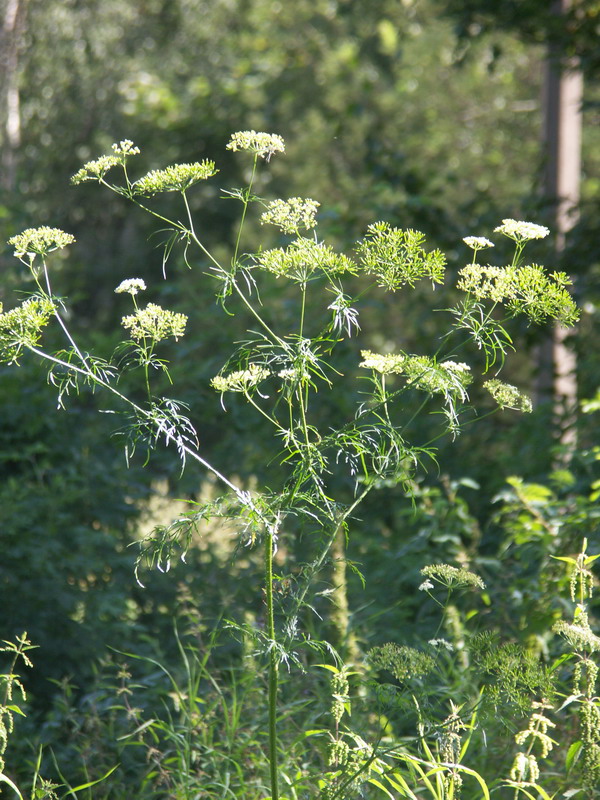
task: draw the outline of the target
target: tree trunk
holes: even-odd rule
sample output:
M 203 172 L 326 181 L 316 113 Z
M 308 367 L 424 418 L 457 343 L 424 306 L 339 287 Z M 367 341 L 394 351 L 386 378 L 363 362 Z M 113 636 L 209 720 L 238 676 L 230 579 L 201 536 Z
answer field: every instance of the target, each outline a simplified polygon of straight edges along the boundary
M 566 235 L 576 222 L 580 191 L 583 76 L 576 63 L 565 61 L 556 47 L 550 47 L 546 68 L 544 138 L 545 162 L 544 190 L 552 212 L 557 265 L 565 248 Z M 538 395 L 540 399 L 552 399 L 558 427 L 558 440 L 570 451 L 575 445 L 575 427 L 577 399 L 576 357 L 567 340 L 572 331 L 556 325 L 552 337 L 540 349 Z M 563 14 L 571 6 L 571 0 L 557 0 L 554 5 L 555 14 Z
M 15 189 L 18 148 L 21 143 L 21 125 L 19 79 L 19 57 L 22 35 L 24 28 L 27 0 L 5 0 L 2 17 L 2 27 L 0 31 L 0 117 L 1 121 L 0 138 L 0 186 L 8 191 Z

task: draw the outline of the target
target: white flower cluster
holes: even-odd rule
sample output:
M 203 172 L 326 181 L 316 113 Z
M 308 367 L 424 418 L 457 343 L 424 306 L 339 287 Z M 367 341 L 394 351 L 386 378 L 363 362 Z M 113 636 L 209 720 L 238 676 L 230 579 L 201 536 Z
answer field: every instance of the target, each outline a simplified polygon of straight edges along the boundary
M 432 359 L 426 356 L 408 356 L 404 354 L 379 354 L 368 351 L 360 351 L 363 358 L 360 366 L 385 374 L 403 374 L 419 388 L 432 393 L 457 394 L 466 399 L 465 387 L 472 382 L 472 378 L 469 366 L 463 362 L 456 362 L 449 360 L 438 364 Z
M 586 619 L 583 619 L 583 624 L 569 623 L 561 620 L 554 624 L 553 631 L 562 635 L 573 648 L 577 650 L 593 652 L 600 652 L 600 637 L 593 633 Z
M 276 134 L 272 134 L 252 130 L 233 133 L 226 147 L 233 151 L 242 150 L 249 151 L 269 161 L 271 156 L 278 152 L 285 152 L 285 146 L 283 138 Z
M 470 372 L 470 366 L 464 362 L 456 362 L 451 360 L 447 360 L 439 364 L 439 366 L 447 370 L 457 373 L 465 373 Z
M 20 234 L 12 237 L 8 240 L 8 244 L 15 246 L 15 256 L 20 259 L 27 254 L 32 260 L 35 255 L 39 255 L 43 256 L 57 249 L 61 249 L 74 242 L 75 240 L 74 236 L 56 228 L 51 228 L 47 226 L 43 226 L 38 228 L 33 228 L 27 229 Z
M 285 233 L 296 233 L 302 229 L 309 229 L 316 226 L 316 213 L 320 203 L 309 198 L 304 199 L 297 197 L 292 197 L 287 200 L 277 199 L 272 201 L 267 205 L 267 209 L 260 217 L 261 224 L 269 223 L 277 226 Z
M 227 375 L 219 375 L 214 377 L 210 382 L 212 387 L 217 391 L 222 393 L 227 391 L 238 392 L 245 392 L 250 388 L 255 386 L 270 375 L 269 370 L 257 364 L 251 363 L 246 370 L 233 371 Z
M 537 760 L 534 754 L 527 754 L 523 752 L 519 752 L 516 756 L 510 774 L 511 780 L 520 783 L 536 783 L 540 776 L 540 772 Z
M 278 372 L 278 376 L 283 380 L 287 380 L 291 381 L 306 377 L 308 375 L 304 372 L 303 372 L 297 368 L 286 368 Z
M 518 221 L 509 218 L 502 221 L 502 225 L 495 228 L 494 232 L 501 233 L 517 242 L 523 242 L 528 240 L 545 238 L 550 232 L 547 227 L 530 222 Z
M 402 372 L 403 367 L 406 357 L 401 354 L 380 354 L 364 349 L 361 353 L 363 360 L 358 366 L 376 371 L 382 374 L 390 374 Z
M 494 245 L 491 241 L 484 237 L 471 236 L 463 237 L 463 240 L 467 245 L 469 247 L 476 251 L 485 248 L 494 247 Z
M 442 638 L 436 638 L 429 640 L 429 644 L 434 647 L 439 648 L 444 648 L 448 651 L 454 651 L 454 646 L 450 642 Z M 433 584 L 430 584 L 429 588 L 433 588 Z M 421 589 L 421 587 L 418 588 Z
M 7 312 L 3 312 L 3 307 L 0 302 L 0 362 L 16 363 L 23 348 L 37 346 L 42 330 L 48 323 L 55 310 L 55 305 L 51 300 L 45 297 L 30 297 L 20 305 Z
M 123 280 L 115 289 L 115 293 L 128 293 L 133 296 L 137 295 L 139 291 L 145 291 L 147 287 L 143 279 L 135 278 Z
M 133 142 L 129 139 L 125 139 L 120 141 L 119 143 L 112 143 L 112 149 L 115 154 L 125 156 L 136 155 L 140 153 L 139 147 L 135 146 Z
M 94 160 L 87 162 L 71 179 L 71 184 L 79 184 L 86 181 L 95 180 L 101 180 L 108 171 L 113 167 L 120 164 L 124 165 L 126 161 L 127 157 L 139 154 L 140 150 L 130 139 L 125 139 L 111 145 L 114 155 L 104 155 Z
M 514 386 L 496 379 L 492 379 L 484 383 L 484 388 L 486 388 L 500 407 L 502 409 L 507 408 L 528 413 L 532 412 L 532 403 L 530 398 L 521 392 Z
M 447 588 L 456 587 L 468 587 L 477 588 L 482 590 L 485 589 L 485 584 L 479 576 L 472 572 L 462 567 L 458 568 L 447 564 L 436 564 L 423 567 L 420 571 L 423 576 L 439 583 Z
M 125 329 L 130 331 L 132 338 L 138 341 L 145 338 L 152 339 L 155 343 L 171 336 L 177 339 L 184 335 L 187 319 L 187 315 L 166 310 L 156 304 L 150 303 L 143 309 L 137 309 L 135 313 L 122 318 L 122 324 Z
M 514 314 L 522 313 L 535 322 L 540 322 L 549 317 L 560 321 L 566 325 L 573 324 L 579 317 L 577 307 L 566 289 L 571 282 L 565 272 L 554 272 L 548 275 L 541 266 L 535 264 L 503 267 L 493 266 L 484 266 L 474 263 L 466 266 L 459 271 L 460 278 L 456 287 L 480 299 L 488 299 L 495 303 L 505 303 Z

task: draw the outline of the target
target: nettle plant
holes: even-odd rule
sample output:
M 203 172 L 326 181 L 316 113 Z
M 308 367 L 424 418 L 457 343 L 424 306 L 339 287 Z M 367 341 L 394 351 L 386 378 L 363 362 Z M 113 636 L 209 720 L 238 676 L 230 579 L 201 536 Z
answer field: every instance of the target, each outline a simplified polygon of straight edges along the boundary
M 549 234 L 543 226 L 507 219 L 494 231 L 514 241 L 514 259 L 505 267 L 478 264 L 479 252 L 494 245 L 484 237 L 466 237 L 474 257 L 459 273 L 460 302 L 450 310 L 449 329 L 433 353 L 375 352 L 365 346 L 353 372 L 344 375 L 337 365 L 338 349 L 348 338 L 360 335 L 360 305 L 367 292 L 395 292 L 429 280 L 433 289 L 444 282 L 446 259 L 439 250 L 428 250 L 421 232 L 396 228 L 387 222 L 373 223 L 351 252 L 339 253 L 316 235 L 318 202 L 295 197 L 267 202 L 253 194 L 258 165 L 285 151 L 283 139 L 273 134 L 246 131 L 233 134 L 227 147 L 253 160 L 248 187 L 223 192 L 241 203 L 241 216 L 235 245 L 229 262 L 219 261 L 202 240 L 188 201 L 188 193 L 201 181 L 212 179 L 218 172 L 213 161 L 176 164 L 132 180 L 128 164 L 140 151 L 128 139 L 112 146 L 114 151 L 86 164 L 73 178 L 74 185 L 94 180 L 156 218 L 170 233 L 166 253 L 180 242 L 188 267 L 201 265 L 218 285 L 217 298 L 230 315 L 240 306 L 254 321 L 248 340 L 223 358 L 223 370 L 211 380 L 217 402 L 230 403 L 236 394 L 271 426 L 280 475 L 278 489 L 248 490 L 248 483 L 236 482 L 205 457 L 186 406 L 157 392 L 157 377 L 169 367 L 161 352 L 161 342 L 185 336 L 186 315 L 139 299 L 148 290 L 143 280 L 125 276 L 115 292 L 131 295 L 132 311 L 121 319 L 125 339 L 113 356 L 91 354 L 76 340 L 67 323 L 66 304 L 53 282 L 52 253 L 73 243 L 73 236 L 51 227 L 31 228 L 9 239 L 17 257 L 30 272 L 37 288 L 23 302 L 0 314 L 0 359 L 14 365 L 26 354 L 33 354 L 49 367 L 49 382 L 57 387 L 61 407 L 67 394 L 87 386 L 111 399 L 110 411 L 123 413 L 128 435 L 128 453 L 140 444 L 153 448 L 161 441 L 176 448 L 184 464 L 192 462 L 218 480 L 225 493 L 218 500 L 191 507 L 191 511 L 156 532 L 144 545 L 144 554 L 152 564 L 167 570 L 171 559 L 189 547 L 200 522 L 214 516 L 237 520 L 241 541 L 264 550 L 265 625 L 243 633 L 254 637 L 269 666 L 269 760 L 272 799 L 278 799 L 277 696 L 280 664 L 301 663 L 298 654 L 304 646 L 337 655 L 331 645 L 313 640 L 304 628 L 303 617 L 316 576 L 328 563 L 333 543 L 347 536 L 352 517 L 367 495 L 381 485 L 402 484 L 410 492 L 410 478 L 423 462 L 435 457 L 434 440 L 445 433 L 457 436 L 463 423 L 477 416 L 469 401 L 469 387 L 477 378 L 470 365 L 455 358 L 464 351 L 480 359 L 482 376 L 495 364 L 497 373 L 483 383 L 499 409 L 531 410 L 531 402 L 516 388 L 495 377 L 514 344 L 505 326 L 508 318 L 521 314 L 534 323 L 556 320 L 568 325 L 577 320 L 577 309 L 567 290 L 568 276 L 522 261 L 526 242 Z M 310 562 L 290 569 L 285 611 L 277 606 L 273 561 L 279 538 L 291 529 L 298 535 L 310 535 L 314 546 Z M 296 293 L 296 323 L 290 330 L 278 330 L 268 309 L 261 304 L 259 289 L 267 273 L 293 285 Z M 276 226 L 289 243 L 245 255 L 239 248 L 246 216 L 258 205 L 261 223 Z M 314 414 L 316 392 L 335 388 L 359 397 L 349 418 L 333 424 Z M 439 412 L 440 429 L 429 443 L 409 439 L 415 416 Z M 165 218 L 151 199 L 164 191 L 180 194 L 185 221 Z M 326 315 L 317 328 L 307 314 L 308 293 L 326 298 Z M 138 369 L 144 387 L 133 398 L 125 393 L 120 377 Z M 64 341 L 60 350 L 47 349 L 41 337 L 49 323 L 57 325 Z M 351 491 L 337 497 L 333 477 L 345 472 Z

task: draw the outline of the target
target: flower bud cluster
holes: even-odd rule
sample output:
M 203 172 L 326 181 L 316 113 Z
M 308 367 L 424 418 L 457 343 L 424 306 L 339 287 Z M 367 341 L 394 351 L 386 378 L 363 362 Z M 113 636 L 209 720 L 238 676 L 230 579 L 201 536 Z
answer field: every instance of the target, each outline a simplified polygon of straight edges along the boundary
M 502 225 L 495 228 L 493 232 L 499 232 L 519 243 L 534 239 L 539 239 L 547 237 L 550 231 L 547 227 L 533 223 L 521 221 L 517 221 L 511 218 L 502 220 Z
M 270 371 L 264 367 L 251 362 L 247 369 L 243 370 L 234 371 L 226 375 L 219 375 L 214 377 L 210 382 L 212 387 L 217 391 L 222 393 L 227 391 L 238 392 L 245 392 L 265 379 L 270 375 Z
M 355 274 L 357 269 L 355 264 L 343 254 L 336 253 L 331 247 L 307 238 L 299 238 L 291 243 L 286 249 L 278 248 L 264 251 L 258 255 L 256 261 L 258 266 L 272 273 L 278 277 L 286 277 L 303 283 L 318 270 L 328 275 L 338 275 L 344 273 Z
M 423 567 L 420 571 L 423 576 L 439 583 L 447 588 L 466 587 L 471 587 L 481 589 L 485 589 L 485 584 L 479 576 L 472 572 L 464 568 L 459 568 L 446 564 L 437 564 Z
M 0 362 L 15 363 L 23 348 L 37 346 L 42 330 L 48 323 L 55 310 L 55 304 L 47 297 L 31 297 L 15 308 L 3 313 L 3 308 L 0 302 Z
M 117 156 L 105 155 L 86 163 L 80 170 L 71 177 L 71 183 L 75 185 L 88 181 L 98 181 L 102 179 L 109 170 L 121 163 L 121 161 Z
M 285 146 L 283 138 L 276 134 L 272 134 L 252 130 L 233 133 L 226 147 L 234 151 L 243 150 L 251 152 L 269 161 L 271 156 L 276 153 L 285 151 Z
M 495 303 L 505 303 L 512 313 L 523 313 L 532 321 L 539 322 L 547 318 L 557 319 L 567 325 L 575 322 L 578 318 L 577 308 L 565 287 L 572 283 L 564 272 L 557 272 L 547 275 L 542 267 L 536 264 L 520 266 L 513 265 L 508 267 L 484 266 L 477 264 L 470 264 L 459 271 L 460 279 L 456 287 L 480 299 L 488 299 Z
M 160 341 L 171 336 L 177 339 L 184 335 L 187 319 L 187 315 L 166 310 L 156 304 L 150 303 L 143 309 L 137 309 L 135 313 L 122 318 L 122 324 L 125 329 L 130 331 L 132 338 L 138 341 L 148 338 L 155 342 Z
M 275 225 L 285 233 L 296 233 L 300 230 L 314 228 L 316 224 L 316 214 L 320 203 L 309 198 L 305 199 L 293 197 L 286 200 L 279 199 L 269 202 L 260 219 L 262 224 L 269 223 Z
M 182 193 L 199 181 L 207 179 L 217 174 L 214 161 L 205 160 L 201 162 L 176 164 L 159 170 L 153 170 L 146 175 L 138 179 L 132 186 L 134 194 L 138 194 L 150 196 L 162 192 L 178 191 Z
M 491 241 L 484 237 L 471 236 L 463 237 L 463 241 L 471 248 L 476 252 L 481 249 L 492 247 L 494 247 L 494 245 Z
M 44 256 L 48 253 L 58 249 L 62 249 L 75 241 L 75 237 L 59 229 L 46 226 L 27 229 L 20 234 L 12 237 L 7 242 L 15 247 L 15 256 L 21 259 L 27 254 L 31 261 L 37 255 Z
M 515 386 L 503 382 L 498 379 L 492 379 L 487 381 L 483 384 L 497 403 L 502 409 L 507 408 L 517 410 L 528 413 L 532 411 L 532 403 L 529 397 L 518 390 Z
M 433 394 L 440 393 L 446 396 L 458 395 L 463 399 L 467 398 L 466 387 L 473 381 L 469 366 L 463 362 L 455 362 L 450 360 L 438 363 L 432 358 L 425 356 L 411 356 L 404 354 L 379 354 L 366 350 L 361 352 L 363 359 L 359 366 L 384 374 L 403 374 L 415 387 Z
M 139 291 L 145 291 L 147 287 L 143 279 L 133 278 L 124 280 L 114 289 L 115 293 L 128 293 L 133 296 L 137 295 Z

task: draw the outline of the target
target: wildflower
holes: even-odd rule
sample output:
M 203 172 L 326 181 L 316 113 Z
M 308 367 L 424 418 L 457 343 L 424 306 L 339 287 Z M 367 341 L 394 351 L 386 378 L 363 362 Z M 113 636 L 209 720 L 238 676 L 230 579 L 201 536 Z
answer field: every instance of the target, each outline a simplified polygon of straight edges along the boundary
M 362 351 L 363 360 L 359 366 L 372 369 L 383 374 L 404 374 L 409 382 L 417 388 L 427 391 L 433 394 L 440 393 L 446 396 L 458 394 L 463 399 L 468 398 L 465 389 L 473 380 L 467 364 L 449 361 L 438 364 L 432 358 L 425 356 L 409 356 L 405 354 L 392 354 L 384 355 L 373 353 L 369 351 Z
M 577 308 L 565 287 L 572 283 L 564 272 L 557 272 L 547 275 L 542 267 L 536 264 L 520 266 L 499 267 L 470 264 L 459 271 L 460 279 L 456 287 L 480 299 L 488 299 L 495 303 L 504 303 L 512 314 L 523 313 L 535 322 L 540 322 L 547 318 L 555 319 L 566 325 L 574 323 L 579 317 Z
M 285 146 L 283 138 L 276 134 L 272 134 L 251 130 L 233 133 L 226 147 L 234 152 L 238 150 L 247 150 L 269 161 L 272 155 L 276 153 L 285 151 Z
M 156 304 L 150 303 L 143 309 L 138 309 L 134 314 L 123 317 L 122 324 L 125 329 L 129 330 L 132 338 L 138 341 L 146 337 L 151 338 L 155 343 L 172 335 L 176 340 L 184 335 L 187 319 L 187 315 L 166 310 Z
M 286 249 L 278 248 L 265 251 L 256 257 L 257 265 L 263 268 L 279 277 L 287 277 L 302 283 L 306 282 L 311 274 L 318 270 L 328 274 L 356 273 L 356 266 L 348 257 L 337 253 L 330 247 L 310 239 L 302 238 L 293 241 Z
M 31 297 L 18 306 L 4 313 L 0 302 L 0 360 L 9 363 L 14 363 L 23 349 L 29 347 L 35 347 L 39 340 L 42 330 L 48 323 L 55 310 L 55 305 L 51 300 L 45 297 Z
M 491 241 L 484 237 L 471 236 L 463 237 L 463 242 L 467 243 L 467 246 L 471 248 L 477 252 L 480 249 L 494 247 L 494 245 Z
M 108 171 L 122 162 L 117 156 L 108 155 L 104 155 L 92 161 L 85 163 L 81 169 L 71 177 L 71 183 L 75 185 L 88 181 L 95 180 L 99 181 L 103 179 L 105 175 Z
M 454 647 L 451 643 L 444 639 L 439 638 L 437 639 L 431 639 L 428 643 L 434 647 L 439 648 L 444 648 L 448 651 L 453 651 Z M 429 583 L 429 588 L 433 588 L 433 584 Z
M 555 623 L 553 627 L 553 631 L 563 636 L 574 649 L 590 652 L 596 652 L 600 651 L 600 637 L 593 633 L 586 618 L 582 618 L 581 624 L 569 623 L 562 621 Z
M 541 713 L 533 713 L 529 720 L 528 729 L 519 732 L 515 736 L 515 741 L 519 746 L 523 746 L 529 739 L 537 741 L 541 749 L 541 757 L 545 759 L 553 748 L 554 742 L 548 734 L 548 729 L 556 727 L 554 723 Z
M 412 287 L 420 278 L 429 278 L 434 285 L 443 283 L 446 259 L 439 249 L 428 253 L 422 248 L 426 237 L 420 232 L 412 229 L 401 230 L 383 221 L 369 225 L 366 235 L 357 248 L 360 264 L 368 275 L 375 275 L 379 287 L 394 291 L 407 284 Z
M 514 386 L 496 379 L 492 379 L 484 383 L 484 387 L 488 390 L 494 399 L 502 409 L 507 408 L 528 413 L 532 412 L 532 403 L 529 397 L 522 393 Z
M 364 360 L 358 366 L 376 371 L 382 374 L 392 374 L 402 372 L 404 362 L 406 361 L 406 357 L 402 354 L 378 354 L 368 350 L 364 350 L 360 352 Z
M 420 570 L 421 574 L 439 583 L 449 589 L 455 587 L 465 587 L 469 586 L 474 588 L 485 589 L 485 584 L 480 577 L 464 568 L 459 568 L 451 566 L 447 564 L 439 564 L 426 566 Z
M 119 155 L 124 156 L 136 155 L 140 153 L 139 147 L 135 146 L 133 142 L 129 139 L 125 139 L 117 143 L 112 143 L 112 149 L 115 154 Z
M 160 170 L 153 170 L 136 181 L 132 187 L 135 194 L 151 195 L 161 192 L 178 191 L 183 192 L 199 181 L 210 178 L 218 172 L 213 161 L 205 160 L 201 162 L 176 164 Z
M 276 225 L 285 233 L 297 233 L 301 229 L 309 229 L 316 226 L 316 213 L 320 203 L 309 198 L 305 199 L 293 197 L 286 200 L 279 199 L 271 201 L 267 206 L 267 210 L 262 214 L 260 219 L 262 224 L 269 223 Z
M 463 362 L 457 362 L 450 360 L 442 362 L 439 366 L 443 368 L 452 372 L 459 373 L 463 373 L 470 372 L 470 366 Z
M 239 392 L 245 392 L 250 388 L 255 386 L 270 375 L 269 370 L 257 364 L 251 363 L 246 370 L 240 370 L 232 372 L 227 375 L 219 375 L 214 377 L 210 382 L 212 387 L 221 393 L 226 391 Z
M 386 644 L 372 648 L 367 654 L 367 661 L 376 668 L 384 669 L 392 673 L 397 680 L 402 681 L 412 678 L 418 678 L 426 675 L 434 670 L 436 665 L 435 659 L 429 654 L 408 646 L 391 643 Z
M 143 279 L 133 278 L 124 280 L 114 289 L 115 293 L 128 293 L 133 296 L 137 295 L 139 291 L 145 291 L 147 287 Z
M 419 585 L 418 590 L 421 591 L 427 591 L 427 592 L 434 588 L 434 584 L 429 580 L 426 580 Z
M 74 242 L 75 238 L 71 235 L 59 229 L 44 226 L 37 228 L 33 228 L 27 229 L 20 234 L 12 237 L 8 240 L 8 244 L 15 246 L 15 257 L 21 259 L 27 254 L 32 261 L 36 254 L 42 256 L 57 249 L 61 249 Z
M 504 219 L 501 226 L 495 227 L 494 232 L 499 232 L 519 243 L 533 239 L 539 239 L 547 237 L 550 232 L 548 228 L 534 223 L 512 220 L 514 219 Z
M 532 754 L 528 755 L 520 751 L 516 756 L 511 769 L 510 776 L 513 781 L 520 783 L 536 783 L 540 776 L 540 772 L 536 757 Z
M 278 372 L 278 377 L 284 380 L 295 380 L 303 375 L 300 370 L 296 368 L 287 368 L 282 370 Z

